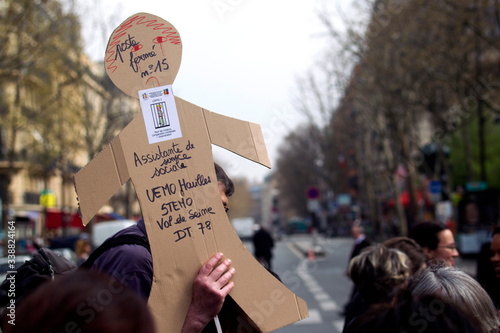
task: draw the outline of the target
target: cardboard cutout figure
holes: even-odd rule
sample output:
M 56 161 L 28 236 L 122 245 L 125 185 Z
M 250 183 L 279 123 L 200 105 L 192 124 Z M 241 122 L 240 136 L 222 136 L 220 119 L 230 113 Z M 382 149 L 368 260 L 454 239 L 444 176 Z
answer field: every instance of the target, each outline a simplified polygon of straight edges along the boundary
M 171 87 L 180 65 L 181 55 L 181 41 L 177 30 L 168 22 L 151 14 L 139 13 L 128 18 L 113 32 L 108 43 L 105 61 L 106 70 L 112 81 L 125 93 L 141 100 L 142 114 L 137 115 L 126 128 L 85 167 L 76 174 L 74 179 L 83 223 L 87 224 L 104 204 L 131 178 L 134 185 L 142 211 L 152 252 L 154 274 L 149 303 L 160 332 L 180 332 L 191 301 L 193 281 L 202 265 L 215 253 L 221 252 L 231 260 L 236 273 L 232 280 L 236 283 L 230 295 L 262 332 L 269 332 L 309 316 L 306 304 L 261 266 L 247 250 L 237 235 L 227 217 L 220 199 L 212 154 L 211 144 L 215 144 L 270 168 L 270 163 L 259 125 L 220 115 L 203 109 L 173 95 Z

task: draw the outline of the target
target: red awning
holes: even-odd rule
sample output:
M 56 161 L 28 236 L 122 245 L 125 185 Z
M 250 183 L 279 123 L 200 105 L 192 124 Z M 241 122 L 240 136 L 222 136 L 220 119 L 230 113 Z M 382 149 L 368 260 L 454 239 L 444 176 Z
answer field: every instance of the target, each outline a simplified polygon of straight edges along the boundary
M 70 213 L 65 213 L 59 210 L 55 209 L 48 209 L 46 215 L 46 228 L 51 229 L 55 229 L 63 227 L 69 227 L 76 228 L 85 229 L 82 223 L 80 216 L 76 212 Z

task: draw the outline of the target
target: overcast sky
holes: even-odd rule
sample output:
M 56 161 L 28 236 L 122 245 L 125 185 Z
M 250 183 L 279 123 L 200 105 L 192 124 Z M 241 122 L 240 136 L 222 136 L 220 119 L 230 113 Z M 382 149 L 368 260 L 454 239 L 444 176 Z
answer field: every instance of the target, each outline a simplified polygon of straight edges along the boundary
M 103 61 L 107 40 L 113 29 L 128 17 L 139 12 L 148 12 L 163 18 L 175 26 L 181 36 L 183 51 L 181 66 L 173 85 L 174 94 L 205 109 L 228 116 L 261 124 L 271 162 L 275 165 L 278 145 L 286 134 L 304 120 L 292 104 L 293 95 L 297 93 L 297 81 L 300 76 L 304 76 L 321 56 L 326 44 L 325 30 L 316 17 L 324 1 L 348 11 L 349 0 L 269 0 L 162 0 L 119 1 L 115 0 L 78 0 L 79 11 L 87 14 L 82 22 L 86 43 L 85 50 L 94 61 Z M 216 147 L 214 151 L 215 160 L 220 163 L 231 177 L 247 176 L 251 180 L 260 180 L 271 171 L 267 168 Z

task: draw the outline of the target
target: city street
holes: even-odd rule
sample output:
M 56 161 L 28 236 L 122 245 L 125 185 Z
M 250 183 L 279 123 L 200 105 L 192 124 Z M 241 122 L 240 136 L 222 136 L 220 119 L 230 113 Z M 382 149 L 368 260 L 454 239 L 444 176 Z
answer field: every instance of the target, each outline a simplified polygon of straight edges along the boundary
M 352 238 L 328 238 L 318 237 L 315 248 L 313 244 L 313 239 L 311 235 L 292 235 L 275 242 L 274 255 L 272 263 L 273 269 L 280 277 L 286 286 L 307 303 L 309 311 L 309 317 L 303 320 L 274 331 L 280 333 L 321 333 L 326 332 L 341 333 L 344 323 L 344 318 L 340 314 L 351 292 L 352 283 L 345 275 L 349 257 L 353 243 Z M 458 257 L 454 266 L 475 277 L 476 269 L 476 259 L 466 259 Z M 307 255 L 308 249 L 316 248 L 315 252 L 322 251 L 325 255 L 316 255 L 314 260 L 309 260 Z M 253 253 L 253 245 L 249 242 L 244 242 L 245 246 Z
M 309 317 L 301 321 L 275 331 L 281 333 L 292 333 L 307 332 L 311 333 L 322 332 L 341 332 L 343 327 L 344 319 L 340 314 L 351 290 L 352 284 L 344 274 L 347 266 L 347 262 L 353 241 L 348 238 L 325 239 L 321 238 L 317 241 L 326 255 L 316 255 L 314 260 L 310 260 L 299 250 L 312 248 L 313 242 L 312 237 L 308 235 L 294 235 L 278 241 L 274 249 L 273 269 L 280 277 L 286 286 L 307 303 L 309 311 Z M 253 246 L 248 242 L 244 242 L 248 249 L 253 252 Z

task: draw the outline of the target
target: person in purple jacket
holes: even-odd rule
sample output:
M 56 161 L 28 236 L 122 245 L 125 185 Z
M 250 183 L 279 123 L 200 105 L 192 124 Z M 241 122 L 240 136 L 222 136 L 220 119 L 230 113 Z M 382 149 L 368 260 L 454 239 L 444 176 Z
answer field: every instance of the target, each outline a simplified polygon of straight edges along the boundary
M 204 264 L 194 282 L 193 289 L 193 295 L 190 307 L 182 329 L 182 333 L 193 332 L 202 332 L 205 327 L 220 311 L 225 299 L 235 284 L 229 281 L 235 273 L 234 268 L 229 269 L 232 260 L 228 259 L 219 264 L 223 256 L 221 253 L 217 253 Z M 113 247 L 105 252 L 95 260 L 92 268 L 105 272 L 118 279 L 141 296 L 147 301 L 151 290 L 153 274 L 152 255 L 144 246 L 135 244 L 126 244 Z M 215 168 L 222 202 L 227 212 L 228 208 L 228 197 L 234 193 L 234 184 L 219 165 L 215 164 Z M 142 237 L 148 237 L 142 216 L 136 225 L 131 226 L 116 233 L 112 238 L 122 235 L 138 235 Z

